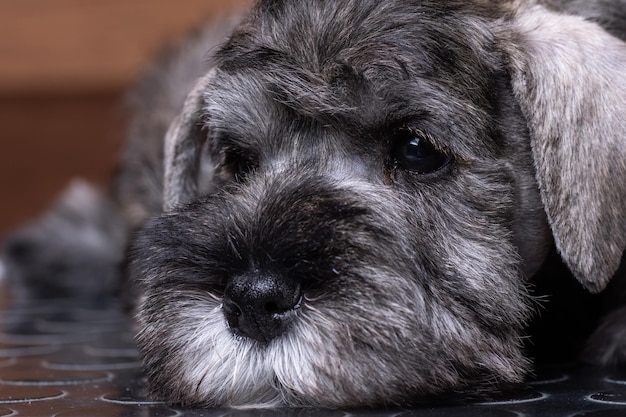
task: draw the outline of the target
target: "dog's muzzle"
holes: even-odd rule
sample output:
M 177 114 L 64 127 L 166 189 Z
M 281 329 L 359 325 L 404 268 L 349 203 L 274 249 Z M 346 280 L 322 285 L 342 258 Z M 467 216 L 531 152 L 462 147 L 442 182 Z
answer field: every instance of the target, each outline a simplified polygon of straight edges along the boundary
M 222 309 L 229 326 L 235 334 L 252 339 L 262 343 L 267 343 L 286 331 L 293 320 L 302 299 L 302 290 L 300 284 L 291 279 L 285 279 L 277 274 L 260 273 L 258 270 L 233 277 L 227 285 L 224 293 Z
M 225 197 L 231 203 L 223 213 L 226 217 L 219 227 L 230 235 L 220 239 L 224 242 L 230 240 L 234 249 L 215 257 L 239 258 L 243 261 L 237 266 L 221 265 L 220 271 L 230 271 L 223 274 L 221 280 L 222 312 L 232 334 L 266 344 L 288 332 L 290 327 L 297 321 L 306 299 L 314 293 L 329 291 L 328 286 L 342 268 L 339 262 L 344 261 L 354 252 L 348 236 L 357 237 L 362 234 L 365 209 L 353 198 L 353 194 L 330 184 L 327 179 L 312 174 L 311 178 L 299 180 L 279 178 L 263 183 L 264 192 L 261 197 L 241 195 Z M 215 259 L 217 264 L 228 259 Z

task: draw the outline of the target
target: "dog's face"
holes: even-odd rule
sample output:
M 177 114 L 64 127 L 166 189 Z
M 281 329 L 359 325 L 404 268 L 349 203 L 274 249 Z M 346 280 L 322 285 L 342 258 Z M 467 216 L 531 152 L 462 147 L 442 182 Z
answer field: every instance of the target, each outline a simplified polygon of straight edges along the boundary
M 522 331 L 532 311 L 525 284 L 542 262 L 552 240 L 538 184 L 531 145 L 533 130 L 496 32 L 496 19 L 514 13 L 506 4 L 484 8 L 464 2 L 344 1 L 262 2 L 218 54 L 216 67 L 194 93 L 178 123 L 171 130 L 169 177 L 192 173 L 192 186 L 178 178 L 165 187 L 176 200 L 165 214 L 150 222 L 137 239 L 132 268 L 142 295 L 139 310 L 140 341 L 153 392 L 169 401 L 200 405 L 309 405 L 329 407 L 413 402 L 421 396 L 497 383 L 520 381 L 529 367 L 521 348 Z M 185 141 L 195 141 L 191 152 L 181 150 Z

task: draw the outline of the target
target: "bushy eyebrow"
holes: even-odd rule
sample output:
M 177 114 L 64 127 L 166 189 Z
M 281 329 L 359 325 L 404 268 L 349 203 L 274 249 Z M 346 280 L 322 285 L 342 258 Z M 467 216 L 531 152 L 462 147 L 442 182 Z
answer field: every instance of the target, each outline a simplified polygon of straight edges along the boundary
M 221 83 L 227 85 L 217 90 L 227 100 L 236 100 L 220 105 L 221 115 L 208 123 L 224 136 L 224 143 L 248 147 L 258 146 L 257 140 L 275 132 L 278 124 L 293 123 L 296 119 L 310 120 L 320 125 L 352 137 L 356 140 L 369 142 L 385 140 L 396 130 L 403 127 L 416 128 L 427 133 L 441 146 L 463 155 L 479 157 L 487 152 L 480 140 L 488 141 L 491 135 L 488 128 L 493 125 L 482 85 L 472 86 L 473 78 L 453 68 L 443 69 L 436 74 L 425 73 L 428 68 L 408 70 L 403 62 L 391 59 L 384 62 L 330 62 L 316 73 L 300 66 L 289 55 L 261 47 L 252 64 L 246 67 L 221 69 L 223 77 Z M 228 90 L 227 82 L 232 78 L 232 87 L 245 85 L 250 89 L 236 94 Z M 230 114 L 224 114 L 224 109 L 229 109 Z

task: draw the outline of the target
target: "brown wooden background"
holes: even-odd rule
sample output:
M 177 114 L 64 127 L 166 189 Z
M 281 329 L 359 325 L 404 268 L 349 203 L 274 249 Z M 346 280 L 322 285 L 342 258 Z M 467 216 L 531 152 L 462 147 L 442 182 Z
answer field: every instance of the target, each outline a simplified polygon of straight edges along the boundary
M 209 16 L 239 8 L 249 0 L 1 0 L 0 5 L 0 236 L 41 212 L 72 177 L 80 176 L 104 185 L 112 173 L 120 147 L 123 128 L 123 116 L 119 105 L 122 94 L 163 44 L 176 42 L 191 28 L 198 25 Z

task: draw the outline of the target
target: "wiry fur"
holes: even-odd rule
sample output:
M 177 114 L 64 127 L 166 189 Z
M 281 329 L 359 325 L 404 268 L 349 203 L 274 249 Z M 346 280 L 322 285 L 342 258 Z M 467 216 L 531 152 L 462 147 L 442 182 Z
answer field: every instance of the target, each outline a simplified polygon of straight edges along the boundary
M 506 375 L 506 379 L 518 379 L 525 368 L 514 323 L 523 323 L 528 313 L 523 290 L 514 266 L 490 265 L 491 248 L 479 242 L 459 241 L 452 252 L 445 242 L 416 258 L 416 249 L 424 246 L 425 237 L 405 235 L 406 220 L 413 212 L 412 207 L 425 204 L 419 197 L 400 197 L 360 181 L 337 179 L 330 183 L 311 181 L 314 176 L 282 186 L 281 180 L 259 179 L 268 186 L 264 195 L 215 195 L 152 222 L 140 238 L 137 246 L 153 255 L 135 263 L 142 276 L 145 299 L 140 308 L 140 342 L 146 350 L 160 353 L 146 357 L 152 384 L 173 400 L 208 405 L 245 405 L 252 401 L 274 404 L 337 406 L 399 401 L 411 393 L 433 394 L 432 379 L 452 387 L 462 381 L 484 382 L 485 375 Z M 297 324 L 287 335 L 263 347 L 228 333 L 214 293 L 230 275 L 250 268 L 252 262 L 257 269 L 275 271 L 305 280 L 305 304 L 299 312 Z M 476 302 L 485 291 L 507 299 L 499 305 Z M 253 385 L 264 395 L 253 395 L 245 380 L 258 381 Z M 212 227 L 205 230 L 194 225 L 210 220 Z M 500 239 L 505 231 L 496 225 L 492 233 Z M 387 208 L 392 200 L 398 212 L 389 215 Z M 444 213 L 439 222 L 458 223 Z M 473 281 L 462 280 L 463 273 L 479 276 Z M 435 268 L 436 259 L 444 259 L 445 268 Z M 305 202 L 309 210 L 294 209 Z M 509 248 L 511 258 L 515 259 L 515 248 Z M 226 379 L 217 377 L 226 373 L 232 376 Z M 467 293 L 457 300 L 459 290 Z M 369 201 L 367 208 L 358 202 Z M 468 257 L 477 261 L 467 264 Z M 217 321 L 209 312 L 219 315 Z M 226 383 L 232 377 L 237 383 Z
M 170 402 L 198 406 L 310 406 L 333 407 L 411 403 L 450 392 L 468 392 L 522 381 L 531 366 L 526 339 L 536 296 L 552 283 L 562 261 L 574 277 L 553 294 L 568 299 L 574 278 L 593 293 L 608 288 L 617 295 L 624 275 L 619 269 L 626 241 L 626 72 L 626 44 L 603 29 L 622 36 L 626 3 L 563 1 L 484 1 L 260 0 L 203 69 L 198 55 L 216 46 L 216 32 L 202 32 L 191 41 L 190 48 L 175 53 L 148 78 L 114 194 L 121 209 L 113 212 L 132 229 L 142 227 L 132 242 L 129 287 L 135 295 L 138 338 L 153 396 Z M 292 308 L 288 326 L 272 333 L 259 323 L 260 340 L 239 334 L 225 307 L 232 282 L 243 275 L 261 285 L 288 283 L 302 292 L 302 300 Z M 584 354 L 596 364 L 622 363 L 626 355 L 623 309 L 616 309 L 592 336 Z M 450 162 L 426 173 L 416 173 L 397 160 L 398 137 L 407 132 L 421 136 Z M 595 327 L 601 314 L 624 301 L 607 296 L 607 307 L 598 307 L 599 296 L 581 295 L 593 303 L 575 305 Z

